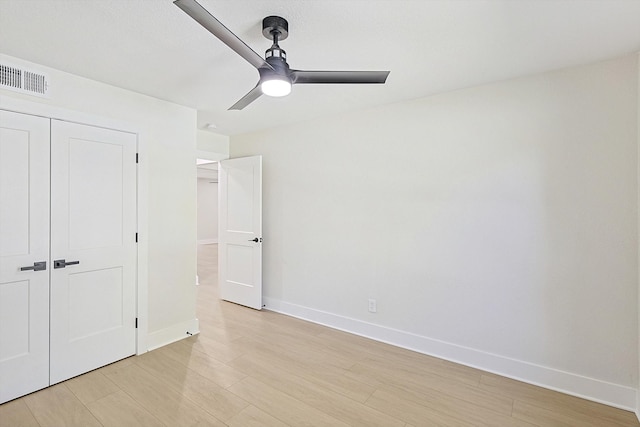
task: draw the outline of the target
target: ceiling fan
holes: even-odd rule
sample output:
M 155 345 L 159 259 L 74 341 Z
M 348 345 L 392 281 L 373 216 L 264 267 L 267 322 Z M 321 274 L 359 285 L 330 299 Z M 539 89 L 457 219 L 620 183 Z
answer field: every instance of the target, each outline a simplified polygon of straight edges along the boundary
M 286 53 L 277 43 L 288 38 L 288 22 L 284 18 L 277 16 L 269 16 L 263 19 L 263 34 L 266 38 L 274 40 L 272 46 L 266 50 L 264 59 L 227 28 L 195 0 L 175 0 L 173 3 L 257 69 L 260 77 L 257 85 L 242 98 L 232 106 L 228 110 L 240 110 L 244 108 L 263 94 L 271 96 L 284 96 L 290 94 L 292 84 L 384 84 L 390 71 L 311 71 L 291 69 L 286 60 Z

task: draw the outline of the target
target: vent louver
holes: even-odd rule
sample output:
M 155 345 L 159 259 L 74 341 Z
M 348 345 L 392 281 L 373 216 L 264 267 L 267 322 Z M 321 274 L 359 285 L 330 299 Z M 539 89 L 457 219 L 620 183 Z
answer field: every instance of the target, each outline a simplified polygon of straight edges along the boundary
M 43 97 L 48 97 L 49 85 L 49 80 L 46 74 L 35 72 L 18 67 L 6 64 L 0 64 L 0 89 L 6 89 L 22 93 Z

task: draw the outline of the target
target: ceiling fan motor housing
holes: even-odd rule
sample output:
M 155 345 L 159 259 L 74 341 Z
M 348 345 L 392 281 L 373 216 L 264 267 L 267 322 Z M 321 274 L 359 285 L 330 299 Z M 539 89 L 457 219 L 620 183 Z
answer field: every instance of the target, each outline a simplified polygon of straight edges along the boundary
M 290 74 L 291 72 L 289 66 L 284 58 L 272 56 L 266 58 L 266 62 L 273 67 L 273 70 L 263 67 L 258 69 L 262 81 L 266 78 L 271 78 L 275 75 L 281 76 L 285 76 L 290 79 Z

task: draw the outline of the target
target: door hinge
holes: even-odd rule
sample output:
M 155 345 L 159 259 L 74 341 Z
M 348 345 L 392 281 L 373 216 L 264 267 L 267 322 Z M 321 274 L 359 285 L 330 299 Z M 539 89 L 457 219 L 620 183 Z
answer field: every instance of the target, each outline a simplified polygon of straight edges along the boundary
M 139 163 L 139 153 L 136 153 L 136 164 Z
M 136 231 L 135 236 L 135 241 L 137 244 L 138 240 L 138 234 Z
M 138 326 L 138 319 L 136 316 L 135 321 L 135 327 L 137 330 Z

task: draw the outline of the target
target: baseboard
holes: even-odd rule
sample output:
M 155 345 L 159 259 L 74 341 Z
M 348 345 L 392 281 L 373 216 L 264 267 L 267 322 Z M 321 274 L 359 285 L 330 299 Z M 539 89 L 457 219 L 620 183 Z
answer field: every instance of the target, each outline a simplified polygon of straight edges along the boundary
M 264 297 L 263 301 L 266 309 L 386 343 L 507 377 L 629 411 L 636 411 L 636 397 L 637 391 L 633 388 L 619 385 L 502 356 L 386 327 L 270 298 Z
M 218 239 L 203 239 L 197 241 L 197 244 L 205 245 L 206 244 L 216 244 L 218 243 Z
M 147 334 L 148 351 L 164 346 L 199 333 L 199 320 L 196 318 L 189 321 L 183 322 L 161 330 L 153 332 Z

